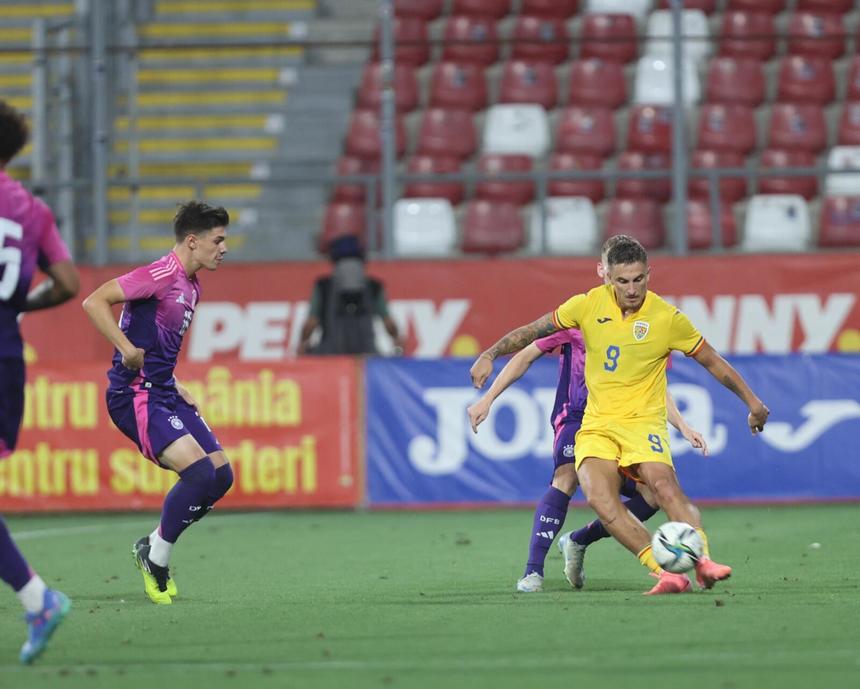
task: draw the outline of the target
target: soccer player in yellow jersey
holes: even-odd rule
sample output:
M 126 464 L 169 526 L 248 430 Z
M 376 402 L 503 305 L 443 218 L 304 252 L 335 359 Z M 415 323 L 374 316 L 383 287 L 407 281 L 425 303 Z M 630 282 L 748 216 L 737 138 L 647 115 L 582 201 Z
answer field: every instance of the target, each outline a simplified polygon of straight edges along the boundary
M 561 329 L 576 327 L 582 332 L 586 348 L 585 379 L 589 394 L 582 425 L 575 442 L 576 471 L 586 499 L 608 531 L 660 579 L 648 594 L 679 593 L 689 589 L 688 577 L 660 570 L 651 552 L 649 531 L 621 504 L 618 490 L 624 474 L 647 484 L 670 520 L 691 523 L 702 535 L 706 554 L 696 565 L 697 583 L 706 589 L 731 575 L 731 569 L 710 559 L 698 511 L 692 506 L 679 485 L 672 462 L 666 426 L 666 359 L 674 349 L 694 358 L 749 407 L 748 425 L 754 434 L 762 430 L 770 412 L 734 368 L 710 346 L 683 313 L 647 289 L 649 274 L 647 252 L 634 238 L 618 241 L 608 252 L 609 284 L 572 297 L 553 312 L 508 334 L 480 356 L 471 369 L 473 383 L 480 388 L 492 372 L 495 357 L 520 350 L 534 340 Z

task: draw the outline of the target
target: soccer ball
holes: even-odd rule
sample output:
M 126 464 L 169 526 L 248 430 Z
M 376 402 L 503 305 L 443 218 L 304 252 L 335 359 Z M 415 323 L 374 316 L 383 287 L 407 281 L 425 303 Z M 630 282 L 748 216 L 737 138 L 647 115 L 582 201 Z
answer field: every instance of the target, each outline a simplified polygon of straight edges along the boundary
M 693 569 L 703 553 L 703 543 L 701 538 L 694 528 L 689 524 L 681 522 L 666 522 L 654 534 L 652 540 L 652 552 L 657 563 L 665 570 L 675 573 L 683 573 Z

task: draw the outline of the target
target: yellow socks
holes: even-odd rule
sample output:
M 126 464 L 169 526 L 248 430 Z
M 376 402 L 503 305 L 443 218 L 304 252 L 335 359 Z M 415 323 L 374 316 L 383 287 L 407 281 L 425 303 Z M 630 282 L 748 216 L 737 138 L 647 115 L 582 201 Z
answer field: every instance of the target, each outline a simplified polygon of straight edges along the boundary
M 660 573 L 661 569 L 653 556 L 652 550 L 652 546 L 649 544 L 638 553 L 638 558 L 641 564 L 647 568 L 652 572 L 656 573 Z
M 700 537 L 702 541 L 703 545 L 703 557 L 710 559 L 710 555 L 708 539 L 703 529 L 701 528 L 696 528 L 696 531 Z

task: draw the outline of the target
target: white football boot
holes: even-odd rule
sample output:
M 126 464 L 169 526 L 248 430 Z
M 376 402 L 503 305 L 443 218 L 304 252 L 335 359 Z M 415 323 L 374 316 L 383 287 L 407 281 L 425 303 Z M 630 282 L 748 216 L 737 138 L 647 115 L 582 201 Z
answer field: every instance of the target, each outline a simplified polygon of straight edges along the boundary
M 584 567 L 584 558 L 587 547 L 571 540 L 570 536 L 572 532 L 568 532 L 559 537 L 558 542 L 558 546 L 564 558 L 564 567 L 563 571 L 566 578 L 572 587 L 579 589 L 583 588 L 585 580 Z
M 517 591 L 527 593 L 542 592 L 543 577 L 536 572 L 532 572 L 517 581 Z

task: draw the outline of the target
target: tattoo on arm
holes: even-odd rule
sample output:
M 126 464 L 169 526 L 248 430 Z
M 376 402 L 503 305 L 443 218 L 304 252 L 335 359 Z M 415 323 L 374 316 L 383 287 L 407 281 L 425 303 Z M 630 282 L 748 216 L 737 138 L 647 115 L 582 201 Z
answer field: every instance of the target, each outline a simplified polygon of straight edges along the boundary
M 547 314 L 529 324 L 520 327 L 512 331 L 503 337 L 484 353 L 494 360 L 499 356 L 519 351 L 539 338 L 544 337 L 558 330 L 554 322 L 551 314 Z

